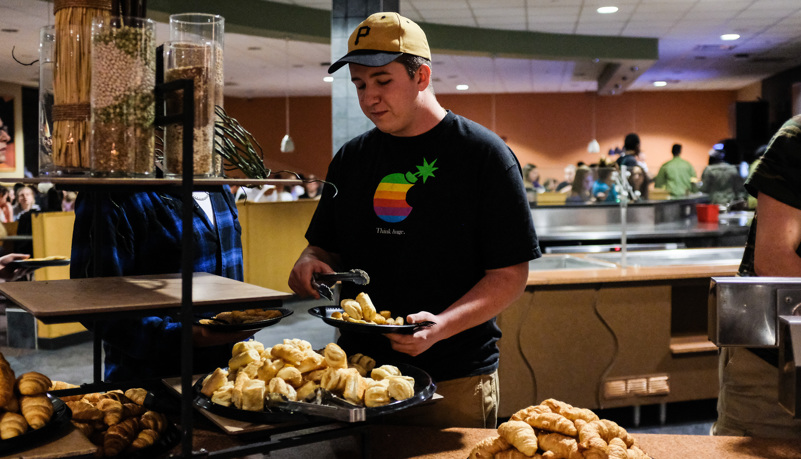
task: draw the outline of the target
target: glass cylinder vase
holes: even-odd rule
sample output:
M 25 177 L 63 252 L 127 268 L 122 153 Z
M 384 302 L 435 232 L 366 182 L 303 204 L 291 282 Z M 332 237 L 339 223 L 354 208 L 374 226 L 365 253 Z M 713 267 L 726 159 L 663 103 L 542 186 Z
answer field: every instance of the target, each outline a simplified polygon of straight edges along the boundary
M 178 80 L 189 80 L 193 81 L 194 99 L 194 116 L 192 157 L 193 161 L 193 177 L 209 177 L 214 175 L 213 163 L 214 131 L 214 48 L 210 43 L 202 44 L 187 42 L 166 42 L 164 46 L 164 82 L 167 83 Z M 180 178 L 183 172 L 183 125 L 179 123 L 166 124 L 164 130 L 163 149 L 164 153 L 163 164 L 165 176 Z M 167 115 L 181 113 L 183 105 L 183 91 L 170 91 L 165 96 Z
M 97 18 L 93 21 L 92 36 L 91 137 L 90 147 L 91 173 L 95 176 L 148 177 L 154 174 L 154 133 L 155 101 L 154 97 L 156 56 L 154 38 L 155 24 L 152 20 L 132 17 Z
M 219 15 L 200 13 L 180 13 L 169 16 L 170 36 L 170 41 L 212 45 L 214 57 L 213 82 L 212 88 L 214 105 L 223 107 L 224 68 L 224 18 Z M 211 175 L 220 177 L 224 175 L 223 160 L 221 156 L 215 153 L 212 157 L 212 171 Z
M 49 176 L 60 175 L 60 169 L 55 166 L 53 158 L 53 108 L 54 98 L 53 89 L 55 54 L 55 25 L 51 25 L 40 28 L 39 61 L 39 98 L 38 121 L 38 139 L 39 175 Z

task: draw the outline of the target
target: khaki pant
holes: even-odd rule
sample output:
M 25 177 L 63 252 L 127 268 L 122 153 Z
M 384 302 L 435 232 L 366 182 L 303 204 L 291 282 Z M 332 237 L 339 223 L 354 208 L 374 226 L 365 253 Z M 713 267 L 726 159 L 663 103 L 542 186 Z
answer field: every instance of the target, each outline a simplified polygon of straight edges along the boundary
M 793 418 L 778 402 L 778 369 L 745 348 L 722 348 L 719 362 L 720 390 L 718 401 L 718 419 L 712 429 L 713 435 L 745 436 L 787 438 L 801 438 L 801 420 Z
M 498 375 L 496 371 L 491 374 L 457 379 L 437 383 L 436 393 L 443 397 L 432 402 L 406 409 L 398 413 L 386 416 L 384 422 L 389 424 L 419 425 L 439 428 L 458 427 L 489 428 L 496 428 L 499 402 L 499 394 Z

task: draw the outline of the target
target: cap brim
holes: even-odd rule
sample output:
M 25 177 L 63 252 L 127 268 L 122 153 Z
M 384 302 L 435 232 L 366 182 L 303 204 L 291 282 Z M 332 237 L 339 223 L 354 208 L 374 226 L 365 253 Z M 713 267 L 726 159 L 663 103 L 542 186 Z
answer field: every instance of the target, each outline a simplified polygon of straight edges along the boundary
M 351 63 L 372 67 L 380 67 L 389 64 L 402 55 L 402 53 L 398 52 L 362 51 L 354 51 L 347 54 L 330 66 L 328 69 L 329 74 L 333 73 L 345 65 Z

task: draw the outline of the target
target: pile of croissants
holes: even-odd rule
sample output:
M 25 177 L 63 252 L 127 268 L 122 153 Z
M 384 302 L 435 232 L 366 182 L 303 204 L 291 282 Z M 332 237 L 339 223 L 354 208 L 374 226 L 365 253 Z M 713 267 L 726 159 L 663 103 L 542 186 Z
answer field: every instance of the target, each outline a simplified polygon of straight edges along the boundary
M 28 372 L 17 377 L 5 357 L 0 352 L 0 439 L 5 440 L 16 437 L 25 433 L 29 430 L 35 430 L 43 427 L 51 420 L 54 408 L 46 393 L 50 389 L 51 381 L 47 376 L 36 372 Z
M 517 412 L 506 422 L 498 425 L 498 436 L 488 437 L 475 445 L 470 454 L 469 459 L 649 459 L 649 456 L 640 449 L 635 439 L 622 427 L 610 420 L 601 419 L 589 409 L 579 408 L 554 399 L 548 399 L 537 405 L 528 407 Z
M 265 407 L 265 401 L 277 396 L 289 401 L 305 401 L 315 398 L 321 387 L 355 405 L 373 407 L 386 405 L 395 400 L 406 400 L 414 395 L 414 378 L 403 375 L 397 367 L 390 365 L 376 366 L 376 362 L 371 358 L 362 354 L 347 355 L 336 343 L 329 343 L 321 353 L 314 350 L 308 341 L 297 339 L 286 339 L 282 342 L 266 349 L 261 342 L 253 340 L 236 343 L 226 369 L 218 368 L 203 380 L 201 390 L 213 403 L 250 411 L 262 411 Z
M 168 426 L 168 420 L 164 414 L 146 409 L 143 405 L 147 392 L 144 388 L 132 388 L 125 391 L 120 390 L 60 397 L 72 411 L 71 423 L 79 430 L 84 433 L 89 440 L 98 447 L 95 457 L 112 457 L 124 452 L 137 451 L 155 444 L 164 434 Z M 57 390 L 72 388 L 77 386 L 57 381 L 52 389 Z

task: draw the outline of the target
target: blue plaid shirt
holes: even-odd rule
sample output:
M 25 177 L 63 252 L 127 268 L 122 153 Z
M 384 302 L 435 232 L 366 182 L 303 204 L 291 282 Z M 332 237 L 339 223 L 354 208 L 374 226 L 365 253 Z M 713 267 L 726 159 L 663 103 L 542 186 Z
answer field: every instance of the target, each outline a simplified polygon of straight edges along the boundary
M 71 278 L 177 273 L 181 271 L 182 203 L 179 195 L 155 192 L 119 193 L 80 192 L 76 201 L 71 260 Z M 116 381 L 180 375 L 180 319 L 167 316 L 151 316 L 138 319 L 116 319 L 84 324 L 103 339 L 105 354 L 105 381 Z M 194 271 L 211 273 L 237 280 L 243 280 L 241 232 L 236 205 L 226 185 L 223 190 L 209 193 L 215 216 L 216 227 L 212 225 L 204 212 L 194 202 L 193 237 L 195 244 Z M 231 345 L 197 348 L 193 352 L 196 372 L 210 371 L 230 359 Z M 93 222 L 95 204 L 98 208 L 97 221 Z M 95 250 L 99 256 L 99 267 L 95 267 Z

